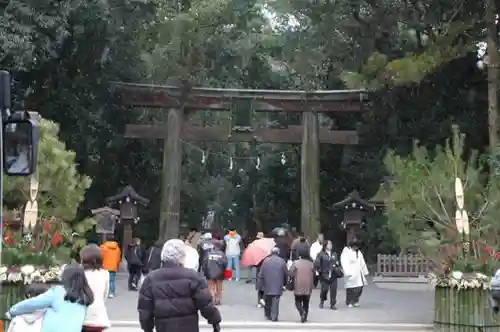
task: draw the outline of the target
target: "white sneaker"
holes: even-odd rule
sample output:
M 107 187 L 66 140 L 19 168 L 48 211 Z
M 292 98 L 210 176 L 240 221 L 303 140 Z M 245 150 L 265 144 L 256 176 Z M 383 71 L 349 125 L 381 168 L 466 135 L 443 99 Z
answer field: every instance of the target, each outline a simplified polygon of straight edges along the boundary
M 259 302 L 260 305 L 264 307 L 265 305 L 265 303 L 264 299 L 261 299 Z
M 353 306 L 354 305 L 350 304 L 346 307 L 351 308 L 353 308 Z
M 114 296 L 115 295 L 111 294 L 107 297 L 111 299 L 112 298 L 114 298 Z
M 352 306 L 357 307 L 361 306 L 360 305 L 359 303 L 356 303 Z

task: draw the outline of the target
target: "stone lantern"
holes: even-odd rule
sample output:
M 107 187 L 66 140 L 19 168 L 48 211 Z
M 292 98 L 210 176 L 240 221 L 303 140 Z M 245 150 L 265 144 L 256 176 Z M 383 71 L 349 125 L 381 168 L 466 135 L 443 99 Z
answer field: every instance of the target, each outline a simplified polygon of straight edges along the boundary
M 132 242 L 132 225 L 138 223 L 140 219 L 138 211 L 138 205 L 147 206 L 149 200 L 140 196 L 131 186 L 126 186 L 123 190 L 116 195 L 109 197 L 106 200 L 109 205 L 118 204 L 119 208 L 119 217 L 118 221 L 121 225 L 123 234 L 122 241 L 123 252 L 124 254 L 126 249 Z
M 96 217 L 97 224 L 96 225 L 96 233 L 101 235 L 103 243 L 106 239 L 106 235 L 114 234 L 115 230 L 116 222 L 119 221 L 120 211 L 109 207 L 105 206 L 100 208 L 91 210 L 92 214 Z
M 343 220 L 340 227 L 346 231 L 346 243 L 350 243 L 350 241 L 358 237 L 358 233 L 365 227 L 367 214 L 375 210 L 375 206 L 371 205 L 368 201 L 362 199 L 356 191 L 353 191 L 343 200 L 333 204 L 330 210 L 343 210 Z

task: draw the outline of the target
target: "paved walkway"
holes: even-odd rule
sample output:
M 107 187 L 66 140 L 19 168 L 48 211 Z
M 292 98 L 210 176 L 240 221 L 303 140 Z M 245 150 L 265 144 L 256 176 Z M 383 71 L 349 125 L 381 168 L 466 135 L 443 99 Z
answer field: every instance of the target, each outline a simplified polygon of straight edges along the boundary
M 309 321 L 314 322 L 365 323 L 404 323 L 427 324 L 431 323 L 433 310 L 433 292 L 423 288 L 410 286 L 405 289 L 392 289 L 382 288 L 370 283 L 364 290 L 360 303 L 361 308 L 346 308 L 345 303 L 345 290 L 343 285 L 339 285 L 339 310 L 318 309 L 319 297 L 319 292 L 315 289 L 311 301 L 311 310 L 309 316 Z M 226 281 L 224 285 L 223 301 L 220 310 L 224 321 L 265 321 L 263 310 L 256 307 L 256 295 L 253 284 L 248 284 L 244 282 Z M 126 288 L 126 274 L 119 274 L 117 282 L 117 296 L 108 302 L 108 312 L 112 321 L 137 321 L 137 292 L 129 292 Z M 297 322 L 299 318 L 293 303 L 293 294 L 286 291 L 281 300 L 279 320 L 283 322 Z
M 332 328 L 324 329 L 311 329 L 306 322 L 306 324 L 301 325 L 301 327 L 287 328 L 285 329 L 272 326 L 272 323 L 269 323 L 269 327 L 267 328 L 250 329 L 242 327 L 243 328 L 221 328 L 221 331 L 226 332 L 274 332 L 278 331 L 303 332 L 311 332 L 314 330 L 318 331 L 323 330 L 339 332 L 384 332 L 393 331 L 395 330 L 380 329 L 382 328 L 376 329 L 356 328 L 341 328 L 341 327 L 333 329 Z M 114 327 L 105 331 L 110 332 L 144 332 L 138 327 Z M 415 329 L 413 330 L 405 330 L 405 332 L 428 332 L 432 330 L 427 329 Z M 201 327 L 199 332 L 211 332 L 214 330 L 209 327 Z

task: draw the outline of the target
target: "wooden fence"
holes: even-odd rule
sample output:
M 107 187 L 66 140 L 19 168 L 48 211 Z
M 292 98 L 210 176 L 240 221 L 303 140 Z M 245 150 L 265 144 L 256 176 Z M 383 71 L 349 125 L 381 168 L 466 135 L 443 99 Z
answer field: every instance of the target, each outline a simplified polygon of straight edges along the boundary
M 422 256 L 418 255 L 391 255 L 377 254 L 377 266 L 375 275 L 389 277 L 416 277 L 428 274 L 431 270 L 431 265 L 429 261 Z

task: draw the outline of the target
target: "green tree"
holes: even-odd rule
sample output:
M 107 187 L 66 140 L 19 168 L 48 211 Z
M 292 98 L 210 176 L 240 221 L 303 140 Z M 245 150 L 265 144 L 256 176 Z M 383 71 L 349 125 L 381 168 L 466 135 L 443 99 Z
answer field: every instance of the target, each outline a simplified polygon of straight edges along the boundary
M 464 264 L 470 269 L 483 269 L 485 262 L 481 250 L 486 246 L 497 247 L 500 243 L 500 224 L 498 223 L 500 203 L 500 178 L 492 177 L 489 181 L 484 179 L 484 165 L 478 159 L 477 153 L 473 152 L 467 157 L 464 146 L 465 137 L 455 126 L 452 138 L 442 147 L 438 147 L 434 150 L 429 150 L 415 143 L 412 153 L 406 157 L 397 156 L 394 152 L 389 152 L 385 159 L 385 164 L 392 177 L 392 181 L 388 189 L 387 204 L 388 225 L 399 245 L 407 250 L 420 252 L 431 259 L 437 268 L 447 269 Z M 469 239 L 462 239 L 457 230 L 455 220 L 456 203 L 455 192 L 455 180 L 458 176 L 464 183 L 465 208 L 469 215 L 471 233 Z M 461 244 L 463 240 L 471 241 L 470 255 L 463 255 Z

